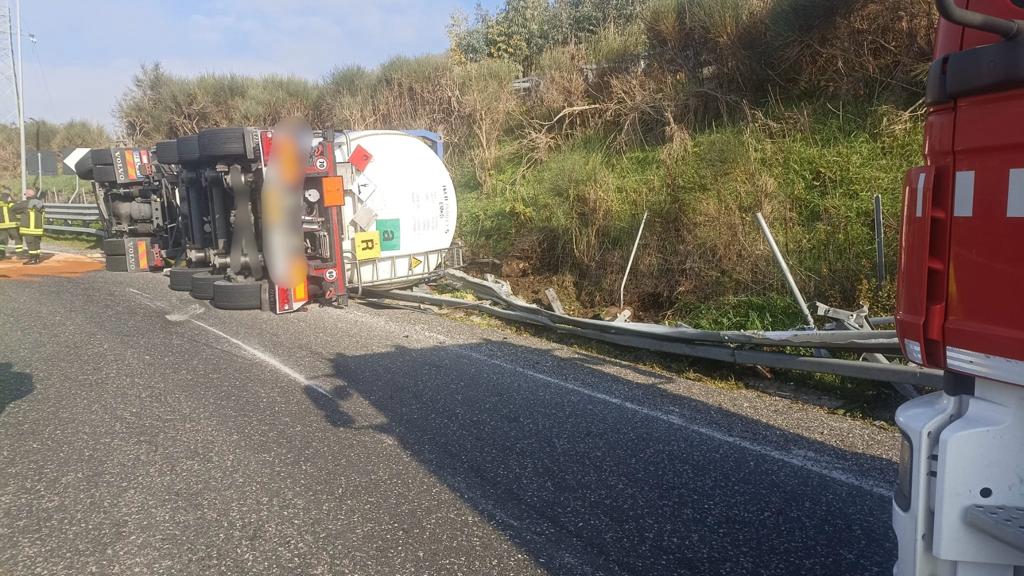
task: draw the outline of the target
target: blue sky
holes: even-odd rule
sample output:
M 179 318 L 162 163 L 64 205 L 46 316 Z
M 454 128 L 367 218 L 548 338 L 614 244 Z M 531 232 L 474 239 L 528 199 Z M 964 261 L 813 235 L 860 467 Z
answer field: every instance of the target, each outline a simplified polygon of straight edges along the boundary
M 141 64 L 159 61 L 170 71 L 184 75 L 211 71 L 250 74 L 292 74 L 316 79 L 337 66 L 356 64 L 372 67 L 396 55 L 415 55 L 443 51 L 448 47 L 446 28 L 451 12 L 459 8 L 470 14 L 477 0 L 22 0 L 22 34 L 34 33 L 38 39 L 36 46 L 23 37 L 26 115 L 60 122 L 72 118 L 89 119 L 112 127 L 112 107 Z M 499 0 L 482 0 L 484 6 L 493 9 Z

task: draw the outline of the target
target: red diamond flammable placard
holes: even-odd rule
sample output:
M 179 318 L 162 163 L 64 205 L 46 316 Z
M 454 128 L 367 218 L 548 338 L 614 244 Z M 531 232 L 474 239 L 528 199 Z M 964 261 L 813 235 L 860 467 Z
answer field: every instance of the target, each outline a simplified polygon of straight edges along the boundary
M 358 171 L 363 172 L 368 164 L 372 161 L 373 157 L 367 150 L 360 145 L 357 145 L 348 160 Z

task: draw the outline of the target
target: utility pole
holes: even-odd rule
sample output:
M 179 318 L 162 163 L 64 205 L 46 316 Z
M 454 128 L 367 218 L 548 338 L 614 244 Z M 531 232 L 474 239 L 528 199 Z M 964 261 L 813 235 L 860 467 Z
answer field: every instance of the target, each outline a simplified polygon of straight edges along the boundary
M 14 0 L 15 12 L 14 24 L 16 36 L 17 53 L 15 78 L 17 93 L 20 146 L 21 172 L 21 190 L 19 196 L 27 189 L 27 181 L 24 112 L 22 47 L 21 40 L 21 19 L 20 0 Z

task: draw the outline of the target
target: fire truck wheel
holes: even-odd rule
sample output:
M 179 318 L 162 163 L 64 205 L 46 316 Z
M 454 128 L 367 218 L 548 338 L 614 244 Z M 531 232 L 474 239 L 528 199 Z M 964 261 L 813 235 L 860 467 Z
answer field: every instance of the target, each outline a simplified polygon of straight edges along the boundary
M 201 131 L 198 135 L 198 143 L 199 155 L 203 161 L 214 161 L 223 159 L 246 158 L 245 129 L 236 127 L 229 128 L 214 128 Z
M 85 153 L 75 164 L 74 169 L 78 177 L 84 179 L 89 180 L 93 180 L 93 165 L 91 157 L 91 153 Z
M 127 257 L 123 255 L 116 255 L 114 256 L 107 256 L 105 266 L 107 271 L 116 272 L 128 272 L 128 266 Z
M 93 180 L 100 183 L 112 183 L 117 181 L 115 170 L 113 166 L 98 165 L 93 167 Z
M 214 284 L 219 281 L 223 280 L 223 276 L 218 274 L 213 274 L 207 271 L 198 273 L 192 276 L 192 284 L 190 292 L 193 298 L 204 300 L 211 300 L 214 296 Z
M 124 240 L 121 238 L 109 238 L 103 240 L 102 249 L 106 256 L 125 256 L 125 251 Z
M 245 310 L 260 309 L 263 284 L 256 282 L 241 282 L 237 283 L 224 280 L 214 283 L 212 305 L 217 308 L 228 310 Z
M 156 144 L 155 149 L 157 162 L 164 165 L 173 165 L 179 163 L 178 149 L 176 140 L 160 141 Z
M 198 140 L 198 136 L 194 134 L 177 138 L 177 152 L 179 162 L 183 165 L 195 165 L 199 163 L 200 159 Z
M 171 268 L 169 274 L 169 288 L 174 291 L 185 292 L 191 292 L 193 285 L 192 278 L 196 275 L 202 273 L 209 273 L 211 269 L 205 268 Z
M 112 151 L 108 148 L 97 148 L 90 151 L 91 161 L 94 166 L 99 166 L 103 165 L 108 166 L 113 166 L 114 160 Z

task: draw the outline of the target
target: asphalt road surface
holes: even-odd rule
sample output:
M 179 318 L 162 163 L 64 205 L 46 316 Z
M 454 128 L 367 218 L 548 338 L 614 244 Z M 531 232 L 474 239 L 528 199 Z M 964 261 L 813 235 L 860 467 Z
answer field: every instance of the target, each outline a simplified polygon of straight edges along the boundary
M 792 401 L 747 390 L 726 390 L 583 354 L 558 345 L 419 312 L 360 305 L 276 317 L 268 313 L 219 311 L 168 289 L 161 275 L 100 273 L 0 283 L 0 574 L 557 574 L 889 574 L 895 557 L 888 492 L 895 472 L 896 433 Z

